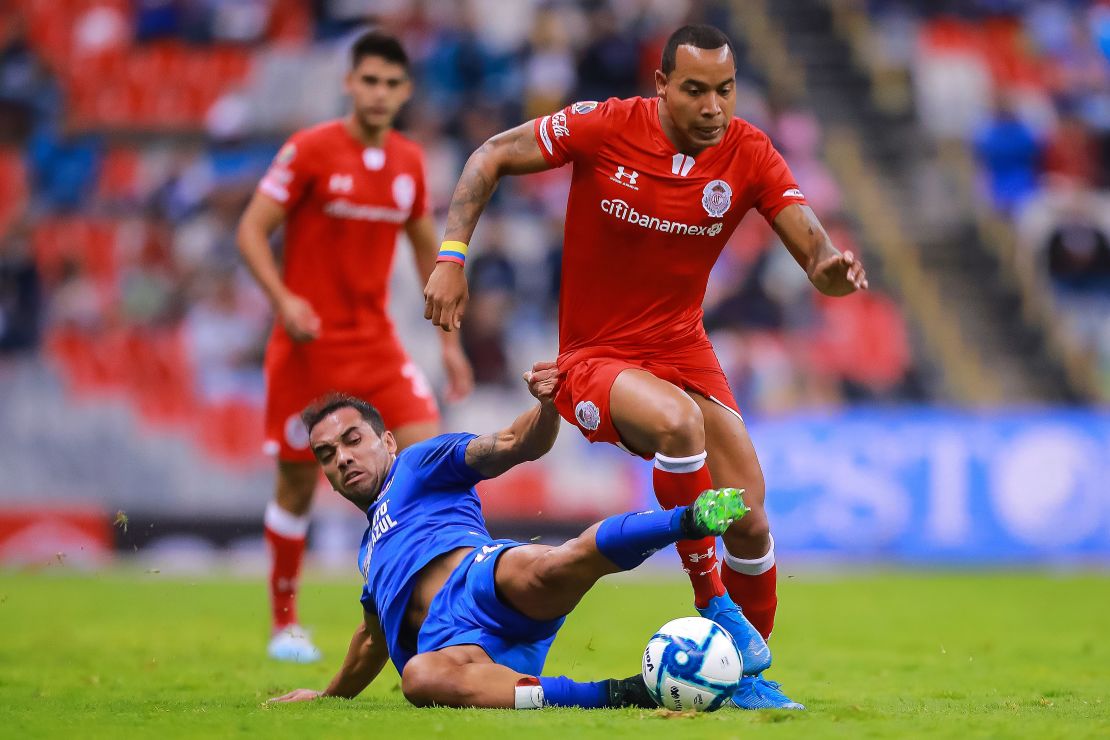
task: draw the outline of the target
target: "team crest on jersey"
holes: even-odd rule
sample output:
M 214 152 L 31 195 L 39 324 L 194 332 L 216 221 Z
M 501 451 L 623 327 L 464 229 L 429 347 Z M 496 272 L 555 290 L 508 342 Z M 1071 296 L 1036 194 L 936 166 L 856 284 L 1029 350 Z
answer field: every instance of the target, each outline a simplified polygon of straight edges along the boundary
M 597 430 L 600 424 L 600 411 L 596 404 L 590 401 L 580 401 L 575 408 L 575 417 L 579 424 L 585 429 L 592 431 Z
M 702 205 L 710 217 L 721 218 L 731 205 L 732 190 L 728 183 L 718 179 L 708 183 L 703 190 Z
M 286 165 L 294 159 L 296 155 L 296 146 L 292 143 L 287 143 L 278 153 L 275 158 L 274 163 L 278 165 Z
M 308 432 L 300 418 L 299 414 L 294 414 L 287 418 L 284 427 L 284 433 L 287 444 L 293 449 L 302 450 L 307 449 L 309 445 L 309 437 Z
M 572 114 L 586 114 L 591 112 L 596 109 L 598 105 L 598 101 L 580 101 L 573 104 L 572 109 Z

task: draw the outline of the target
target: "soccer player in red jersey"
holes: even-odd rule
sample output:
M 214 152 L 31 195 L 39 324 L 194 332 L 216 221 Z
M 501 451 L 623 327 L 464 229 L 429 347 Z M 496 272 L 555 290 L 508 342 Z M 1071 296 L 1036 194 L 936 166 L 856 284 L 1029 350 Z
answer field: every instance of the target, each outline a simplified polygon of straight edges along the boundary
M 433 269 L 438 248 L 434 222 L 428 210 L 422 152 L 418 145 L 391 129 L 395 116 L 411 94 L 407 56 L 396 38 L 370 31 L 354 41 L 345 87 L 353 102 L 350 115 L 297 132 L 282 146 L 239 222 L 238 241 L 243 258 L 272 303 L 277 318 L 266 353 L 267 396 L 265 418 L 267 446 L 278 459 L 275 497 L 265 512 L 265 534 L 273 555 L 270 585 L 273 625 L 269 653 L 277 659 L 308 662 L 320 656 L 296 621 L 296 589 L 318 469 L 299 415 L 310 401 L 326 391 L 341 390 L 372 400 L 403 447 L 438 434 L 439 417 L 433 394 L 421 370 L 407 357 L 387 313 L 388 286 L 397 238 L 402 227 L 412 243 L 419 271 L 425 281 Z M 465 397 L 472 385 L 472 373 L 456 335 L 440 332 L 450 400 Z M 268 242 L 272 233 L 285 223 L 284 268 L 280 273 Z
M 565 228 L 560 309 L 560 384 L 555 401 L 561 415 L 593 442 L 611 442 L 654 461 L 653 488 L 663 507 L 689 504 L 702 491 L 716 486 L 742 487 L 752 512 L 725 533 L 724 564 L 718 571 L 714 540 L 679 543 L 678 549 L 691 580 L 699 613 L 724 625 L 738 642 L 748 675 L 734 701 L 743 708 L 800 708 L 760 674 L 771 663 L 767 645 L 777 605 L 774 547 L 764 506 L 765 484 L 752 442 L 703 326 L 701 306 L 711 268 L 742 217 L 753 207 L 768 221 L 819 292 L 838 297 L 868 286 L 863 266 L 853 254 L 836 250 L 807 203 L 785 162 L 762 131 L 735 116 L 735 57 L 727 36 L 710 26 L 685 26 L 668 38 L 656 76 L 656 98 L 581 102 L 492 137 L 470 156 L 454 193 L 439 261 L 426 287 L 426 317 L 445 330 L 459 328 L 467 297 L 463 265 L 474 226 L 500 178 L 572 164 L 573 170 Z

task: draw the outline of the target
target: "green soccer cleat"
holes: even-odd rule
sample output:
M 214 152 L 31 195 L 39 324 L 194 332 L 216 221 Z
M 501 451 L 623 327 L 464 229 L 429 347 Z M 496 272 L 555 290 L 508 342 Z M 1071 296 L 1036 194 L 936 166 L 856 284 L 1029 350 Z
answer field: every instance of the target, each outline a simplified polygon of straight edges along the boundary
M 743 501 L 744 489 L 731 488 L 705 489 L 687 509 L 683 517 L 684 529 L 690 539 L 699 539 L 709 536 L 717 536 L 723 534 L 732 523 L 740 519 L 751 510 Z

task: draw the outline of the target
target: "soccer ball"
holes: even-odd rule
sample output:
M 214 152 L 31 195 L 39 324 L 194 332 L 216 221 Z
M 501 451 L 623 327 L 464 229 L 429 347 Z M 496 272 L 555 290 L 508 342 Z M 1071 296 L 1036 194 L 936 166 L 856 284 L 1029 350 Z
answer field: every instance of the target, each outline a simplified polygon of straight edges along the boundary
M 738 688 L 742 673 L 742 659 L 731 636 L 715 622 L 701 617 L 686 617 L 673 620 L 662 626 L 650 640 L 643 654 L 642 672 L 648 691 L 660 706 L 672 710 L 714 711 L 722 706 Z

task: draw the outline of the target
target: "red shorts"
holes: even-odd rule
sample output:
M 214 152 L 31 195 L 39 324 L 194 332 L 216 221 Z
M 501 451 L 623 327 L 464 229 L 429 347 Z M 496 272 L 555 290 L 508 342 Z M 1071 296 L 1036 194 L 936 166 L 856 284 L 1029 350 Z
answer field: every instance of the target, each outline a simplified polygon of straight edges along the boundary
M 265 371 L 267 388 L 265 418 L 265 451 L 283 461 L 291 462 L 315 460 L 308 446 L 308 436 L 298 416 L 313 400 L 331 391 L 343 392 L 367 400 L 380 411 L 387 429 L 395 429 L 409 424 L 439 421 L 439 416 L 433 393 L 423 373 L 395 340 L 373 343 L 316 341 L 300 344 L 281 338 L 271 340 L 266 352 Z
M 576 426 L 590 442 L 606 442 L 624 447 L 610 415 L 610 391 L 618 375 L 628 369 L 644 370 L 687 391 L 692 391 L 719 403 L 740 416 L 739 409 L 711 345 L 707 342 L 687 351 L 661 353 L 652 358 L 623 356 L 615 352 L 609 353 L 603 348 L 576 351 L 559 360 L 559 385 L 556 393 L 555 404 L 561 416 Z M 644 355 L 655 354 L 649 349 L 645 349 Z

